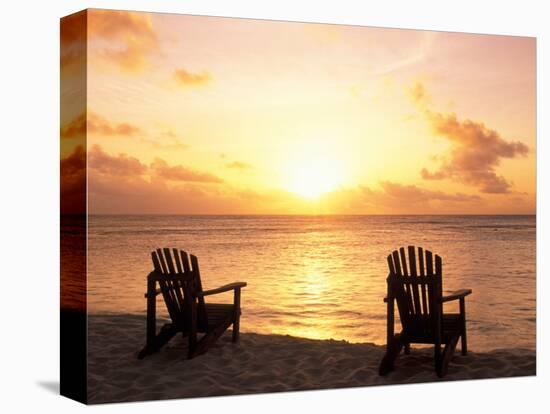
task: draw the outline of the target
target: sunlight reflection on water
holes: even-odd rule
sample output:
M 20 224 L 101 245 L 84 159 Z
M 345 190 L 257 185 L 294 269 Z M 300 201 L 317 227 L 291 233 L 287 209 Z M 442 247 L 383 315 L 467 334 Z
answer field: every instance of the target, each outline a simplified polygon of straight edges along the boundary
M 240 279 L 249 283 L 242 296 L 243 313 L 241 327 L 243 331 L 284 334 L 321 339 L 343 339 L 353 342 L 384 343 L 386 314 L 382 299 L 385 295 L 386 255 L 397 247 L 415 243 L 429 249 L 443 257 L 444 291 L 465 287 L 472 288 L 475 293 L 467 299 L 470 349 L 481 350 L 504 347 L 535 347 L 535 216 L 209 216 L 89 216 L 88 305 L 90 312 L 120 312 L 144 314 L 146 276 L 151 269 L 150 251 L 156 247 L 175 246 L 198 256 L 205 290 Z M 232 301 L 231 294 L 220 295 L 221 301 Z

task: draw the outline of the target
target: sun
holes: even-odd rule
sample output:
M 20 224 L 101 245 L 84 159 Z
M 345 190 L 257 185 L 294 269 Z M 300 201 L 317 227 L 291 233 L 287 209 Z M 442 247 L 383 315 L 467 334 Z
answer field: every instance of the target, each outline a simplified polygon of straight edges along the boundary
M 305 157 L 291 169 L 289 190 L 305 198 L 311 199 L 315 199 L 326 193 L 333 191 L 341 185 L 343 180 L 343 170 L 337 161 L 331 160 L 321 157 Z

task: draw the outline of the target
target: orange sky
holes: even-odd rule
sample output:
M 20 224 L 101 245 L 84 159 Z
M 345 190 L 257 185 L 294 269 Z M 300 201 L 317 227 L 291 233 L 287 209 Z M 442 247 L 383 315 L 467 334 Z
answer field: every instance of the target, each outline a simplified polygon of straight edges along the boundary
M 67 160 L 78 159 L 78 146 L 87 143 L 89 213 L 300 214 L 496 214 L 535 213 L 535 91 L 535 38 L 529 38 L 420 31 L 161 14 L 92 10 L 88 11 L 87 115 L 75 104 L 78 98 L 69 86 L 78 71 L 71 53 L 84 39 L 68 29 L 62 37 L 62 85 L 61 156 Z

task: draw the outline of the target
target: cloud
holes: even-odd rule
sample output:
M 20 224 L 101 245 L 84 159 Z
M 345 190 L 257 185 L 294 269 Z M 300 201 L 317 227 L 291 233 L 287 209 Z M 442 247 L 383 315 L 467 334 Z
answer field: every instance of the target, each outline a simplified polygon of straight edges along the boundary
M 180 183 L 176 186 L 169 185 L 161 179 L 153 177 L 150 181 L 143 178 L 130 179 L 126 177 L 109 177 L 96 175 L 89 178 L 89 210 L 91 214 L 112 213 L 135 214 L 214 214 L 222 212 L 226 214 L 243 214 L 250 211 L 250 203 L 229 189 L 225 190 L 215 191 L 209 186 L 204 184 Z
M 500 164 L 501 159 L 511 159 L 527 155 L 529 148 L 523 143 L 519 141 L 506 141 L 502 139 L 497 131 L 486 128 L 484 124 L 469 120 L 459 121 L 454 113 L 446 114 L 427 111 L 428 118 L 435 133 L 444 137 L 451 142 L 452 147 L 450 153 L 435 172 L 430 172 L 424 167 L 421 172 L 422 177 L 427 180 L 434 180 L 449 179 L 479 188 L 482 193 L 508 193 L 512 185 L 502 176 L 497 174 L 495 170 Z
M 88 114 L 82 113 L 61 128 L 60 133 L 62 139 L 82 138 L 86 137 L 86 133 L 95 134 L 103 136 L 137 137 L 141 143 L 151 146 L 153 148 L 163 150 L 184 150 L 190 147 L 181 141 L 176 133 L 169 129 L 162 132 L 157 140 L 147 137 L 148 134 L 139 127 L 134 124 L 126 122 L 117 122 L 111 121 L 89 110 Z
M 435 191 L 422 188 L 415 185 L 407 185 L 386 181 L 380 183 L 383 192 L 376 192 L 367 187 L 363 187 L 364 195 L 375 200 L 383 205 L 397 206 L 401 206 L 405 204 L 413 205 L 422 204 L 426 204 L 432 201 L 458 202 L 461 203 L 481 200 L 480 196 L 461 193 L 447 193 L 440 191 Z
M 162 134 L 163 137 L 166 137 L 170 139 L 177 139 L 178 135 L 173 131 L 168 129 L 169 130 L 165 130 Z
M 416 82 L 408 91 L 409 94 L 414 103 L 420 106 L 424 106 L 426 104 L 430 102 L 430 97 L 426 90 L 424 86 L 421 82 Z
M 88 177 L 88 201 L 90 214 L 113 213 L 176 214 L 213 214 L 223 212 L 227 214 L 242 214 L 251 211 L 251 203 L 255 200 L 254 193 L 232 188 L 228 184 L 211 185 L 211 183 L 222 183 L 221 179 L 210 174 L 199 172 L 180 166 L 169 166 L 163 159 L 156 159 L 149 167 L 136 159 L 123 154 L 116 156 L 108 154 L 100 147 L 96 145 L 90 151 L 88 158 L 89 162 Z
M 122 136 L 133 136 L 140 132 L 140 129 L 136 126 L 132 124 L 125 122 L 119 123 L 111 122 L 104 118 L 92 112 L 88 112 L 88 131 L 91 133 L 95 133 L 100 134 L 106 136 L 111 136 L 115 135 Z
M 87 11 L 83 11 L 62 18 L 60 29 L 60 42 L 61 46 L 60 55 L 60 64 L 62 70 L 75 64 L 85 64 L 86 60 L 86 33 Z
M 174 77 L 178 84 L 184 87 L 201 86 L 205 85 L 211 81 L 211 76 L 208 72 L 204 71 L 200 73 L 192 73 L 182 68 L 174 70 Z
M 86 210 L 86 154 L 83 146 L 78 145 L 70 155 L 60 160 L 60 206 L 61 214 L 84 214 Z
M 90 149 L 88 175 L 88 195 L 89 211 L 93 213 L 232 214 L 366 214 L 461 214 L 472 213 L 531 214 L 534 210 L 534 199 L 508 197 L 504 199 L 492 196 L 482 197 L 476 194 L 453 193 L 425 188 L 420 186 L 386 181 L 380 182 L 378 187 L 359 186 L 350 188 L 342 188 L 324 195 L 317 200 L 309 200 L 283 189 L 269 188 L 258 190 L 235 187 L 211 174 L 195 171 L 180 165 L 172 166 L 162 159 L 157 159 L 148 166 L 133 158 L 123 154 L 117 156 L 106 154 L 98 145 Z M 75 164 L 76 168 L 65 168 L 66 171 L 85 171 L 77 165 L 85 166 L 85 159 L 82 150 L 79 156 L 73 156 L 73 162 L 66 162 L 67 166 Z M 81 188 L 85 188 L 85 173 L 81 177 Z
M 442 160 L 438 169 L 431 171 L 426 168 L 421 169 L 421 177 L 426 180 L 440 180 L 447 179 L 477 188 L 482 192 L 496 194 L 509 193 L 512 185 L 505 177 L 497 174 L 496 170 L 502 159 L 511 159 L 526 156 L 529 151 L 528 146 L 519 141 L 505 141 L 497 131 L 486 127 L 483 123 L 470 120 L 459 120 L 455 113 L 442 113 L 425 108 L 430 99 L 422 83 L 417 83 L 410 91 L 413 101 L 423 110 L 430 125 L 437 136 L 447 139 L 451 145 L 449 152 L 436 158 Z
M 239 161 L 235 161 L 225 164 L 226 168 L 243 170 L 252 168 L 252 165 L 244 162 Z
M 125 177 L 129 179 L 147 176 L 152 180 L 156 180 L 182 182 L 207 183 L 220 183 L 224 181 L 212 174 L 204 172 L 196 171 L 180 165 L 171 166 L 164 160 L 157 158 L 149 166 L 143 163 L 138 159 L 123 153 L 116 155 L 109 154 L 103 150 L 101 146 L 96 144 L 92 146 L 88 153 L 88 165 L 90 170 L 95 174 L 99 174 L 113 179 L 116 177 Z
M 98 145 L 94 145 L 89 152 L 88 157 L 89 166 L 96 171 L 103 174 L 118 176 L 139 176 L 145 174 L 147 171 L 147 166 L 141 163 L 137 158 L 131 157 L 125 154 L 121 154 L 114 156 L 108 154 Z
M 389 181 L 381 181 L 374 187 L 361 185 L 353 187 L 342 187 L 332 192 L 327 193 L 320 198 L 319 206 L 323 208 L 319 213 L 358 214 L 460 214 L 474 211 L 478 212 L 487 206 L 486 200 L 477 194 L 467 194 L 459 192 L 454 193 L 424 188 L 420 186 Z
M 86 134 L 86 113 L 82 113 L 72 120 L 60 130 L 60 135 L 62 139 L 68 139 L 78 137 L 84 137 Z
M 169 166 L 166 161 L 156 158 L 154 162 L 150 166 L 151 168 L 157 176 L 170 181 L 194 182 L 209 183 L 223 183 L 222 179 L 214 175 L 209 173 L 196 171 L 180 165 L 173 166 Z
M 156 149 L 165 150 L 185 150 L 189 148 L 189 146 L 181 141 L 176 133 L 171 130 L 166 130 L 160 134 L 160 139 L 154 139 L 142 138 L 142 142 L 147 144 L 151 146 Z
M 384 64 L 375 73 L 378 75 L 386 75 L 415 65 L 424 60 L 431 50 L 437 34 L 429 31 L 418 31 L 414 33 L 409 32 L 406 37 L 403 37 L 401 32 L 390 29 L 377 29 L 378 43 L 383 43 L 389 53 L 379 60 Z M 398 51 L 406 51 L 406 53 L 401 53 Z
M 125 70 L 132 71 L 139 71 L 145 66 L 150 55 L 159 49 L 159 42 L 149 15 L 144 13 L 108 10 L 89 10 L 88 29 L 90 41 L 94 42 L 90 49 L 95 53 L 107 61 L 116 65 Z
M 389 181 L 382 181 L 376 186 L 361 186 L 346 188 L 341 188 L 334 192 L 323 195 L 322 204 L 325 210 L 320 213 L 357 214 L 487 214 L 535 214 L 535 195 L 512 195 L 505 197 L 492 194 L 481 195 L 476 193 L 448 192 L 444 190 L 430 189 L 423 186 Z
M 83 113 L 78 116 L 61 129 L 61 138 L 68 139 L 86 135 L 86 132 L 99 134 L 105 136 L 125 136 L 130 137 L 134 136 L 140 132 L 140 128 L 132 124 L 124 122 L 120 123 L 112 122 L 101 116 L 92 112 L 87 112 L 89 114 Z

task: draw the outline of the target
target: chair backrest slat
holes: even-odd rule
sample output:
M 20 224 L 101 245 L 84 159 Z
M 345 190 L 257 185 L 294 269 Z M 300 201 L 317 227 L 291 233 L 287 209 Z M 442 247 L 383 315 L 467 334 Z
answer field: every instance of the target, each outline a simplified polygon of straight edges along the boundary
M 156 251 L 158 256 L 161 268 L 163 274 L 168 274 L 168 270 L 166 264 L 164 260 L 163 254 L 161 249 L 157 249 Z
M 434 308 L 437 308 L 436 312 L 441 316 L 443 312 L 443 305 L 441 301 L 442 293 L 442 262 L 440 256 L 436 255 L 435 258 L 435 275 L 438 275 L 439 280 L 434 289 L 434 299 L 433 297 L 434 304 Z
M 165 259 L 167 265 L 168 271 L 171 274 L 176 274 L 175 269 L 170 252 L 170 249 L 166 248 L 163 249 L 164 253 Z
M 433 276 L 433 263 L 432 252 L 427 250 L 426 251 L 426 272 L 427 276 Z
M 189 263 L 188 253 L 184 251 L 180 251 L 182 262 L 183 270 L 185 273 L 190 272 L 191 272 L 191 269 Z
M 179 312 L 183 313 L 186 306 L 184 291 L 185 291 L 184 281 L 173 280 L 168 282 L 174 294 L 178 307 Z M 163 250 L 165 258 L 166 263 L 170 274 L 175 275 L 177 274 L 169 248 L 164 248 Z
M 396 300 L 398 306 L 401 323 L 405 332 L 413 332 L 427 337 L 435 335 L 437 330 L 435 323 L 440 323 L 442 319 L 438 318 L 442 311 L 441 300 L 442 261 L 439 256 L 435 254 L 435 272 L 434 268 L 434 260 L 432 252 L 421 247 L 408 246 L 408 249 L 402 247 L 392 252 L 387 258 L 390 275 L 388 279 L 388 294 Z
M 425 277 L 426 275 L 424 265 L 424 252 L 422 247 L 418 247 L 418 253 L 419 271 L 419 275 L 421 279 Z M 429 315 L 429 308 L 426 293 L 426 285 L 422 283 L 421 287 L 422 297 L 422 305 L 423 313 L 427 318 Z
M 152 252 L 152 258 L 154 270 L 160 276 L 158 281 L 169 314 L 171 318 L 175 323 L 186 324 L 190 316 L 189 308 L 195 303 L 197 307 L 198 322 L 204 327 L 207 323 L 207 319 L 205 303 L 203 297 L 197 298 L 195 292 L 202 290 L 198 260 L 195 256 L 191 255 L 182 250 L 165 248 L 161 249 Z M 166 276 L 186 276 L 188 277 L 168 278 L 163 278 L 164 274 Z
M 392 257 L 391 255 L 388 255 L 387 260 L 390 272 L 390 274 L 396 274 L 396 272 Z
M 392 254 L 395 267 L 395 274 L 398 275 L 402 275 L 400 261 L 399 255 L 398 251 L 394 251 Z
M 416 257 L 415 252 L 415 248 L 412 246 L 408 246 L 409 264 L 410 278 L 416 280 L 417 280 Z M 419 292 L 419 285 L 415 283 L 411 287 L 413 295 L 414 311 L 417 316 L 423 313 L 422 311 Z
M 400 275 L 401 277 L 402 275 L 400 260 L 400 257 L 398 251 L 394 251 L 389 255 L 387 259 L 390 266 L 390 280 L 388 280 L 388 294 L 395 298 L 397 302 L 400 319 L 403 321 L 407 321 L 409 318 L 409 308 L 408 303 L 405 297 L 404 285 L 394 283 Z
M 402 246 L 399 251 L 402 267 L 402 274 L 404 278 L 406 292 L 407 292 L 406 299 L 407 297 L 407 304 L 409 311 L 409 315 L 414 315 L 415 311 L 412 296 L 412 292 L 410 283 L 409 275 L 407 269 L 407 262 L 406 257 L 405 250 Z
M 158 283 L 164 298 L 167 309 L 170 316 L 174 321 L 179 320 L 179 310 L 174 297 L 171 291 L 171 286 L 169 286 L 166 280 L 159 279 Z M 158 273 L 156 274 L 162 275 L 166 274 L 162 265 L 162 253 L 160 249 L 151 253 L 154 269 Z
M 155 251 L 153 251 L 152 254 L 152 258 L 154 269 L 157 273 L 162 273 L 162 269 L 159 260 Z
M 199 266 L 197 257 L 191 254 L 190 256 L 190 260 L 193 271 L 196 275 L 195 280 L 195 286 L 196 290 L 201 291 L 203 290 L 201 279 Z M 208 320 L 208 316 L 206 310 L 205 302 L 204 297 L 198 297 L 198 310 L 197 315 L 199 324 L 206 324 Z
M 169 301 L 172 309 L 178 319 L 181 311 L 179 302 L 175 292 L 173 283 L 169 280 L 162 281 L 164 286 L 165 284 L 166 294 L 170 297 Z M 157 255 L 158 255 L 162 270 L 162 273 L 166 275 L 171 274 L 167 265 L 167 261 L 164 256 L 162 249 L 157 249 Z M 161 288 L 162 291 L 162 285 Z
M 176 264 L 178 274 L 179 273 L 183 273 L 183 269 L 181 265 L 180 255 L 177 249 L 173 248 L 173 254 Z

